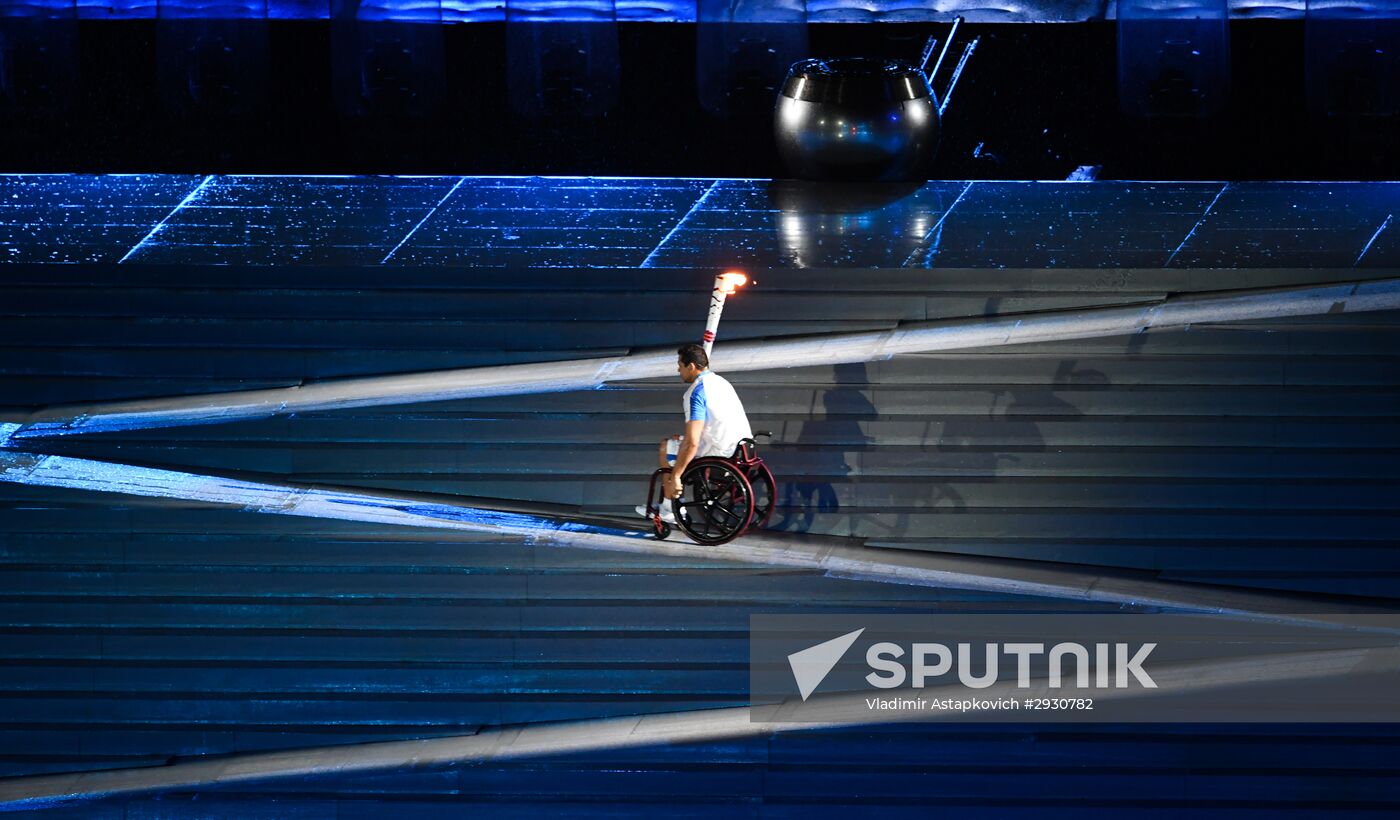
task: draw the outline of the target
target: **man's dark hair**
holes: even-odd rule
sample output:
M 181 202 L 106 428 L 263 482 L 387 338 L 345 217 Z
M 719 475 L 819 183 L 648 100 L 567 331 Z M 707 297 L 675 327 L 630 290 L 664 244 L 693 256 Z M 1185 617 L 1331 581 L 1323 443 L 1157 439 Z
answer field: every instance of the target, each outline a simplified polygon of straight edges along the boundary
M 681 346 L 677 351 L 681 364 L 687 364 L 694 365 L 703 370 L 709 368 L 709 361 L 708 356 L 702 345 L 694 343 L 690 343 Z

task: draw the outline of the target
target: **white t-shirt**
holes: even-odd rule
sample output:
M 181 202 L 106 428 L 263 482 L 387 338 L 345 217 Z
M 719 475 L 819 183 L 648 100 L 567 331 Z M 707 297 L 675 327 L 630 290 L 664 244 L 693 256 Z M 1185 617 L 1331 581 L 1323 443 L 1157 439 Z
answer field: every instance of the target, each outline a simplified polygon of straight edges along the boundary
M 683 398 L 683 411 L 686 421 L 701 421 L 705 422 L 696 457 L 718 456 L 727 457 L 732 455 L 742 439 L 752 437 L 752 430 L 741 402 L 731 383 L 707 369 L 699 375 L 686 391 Z

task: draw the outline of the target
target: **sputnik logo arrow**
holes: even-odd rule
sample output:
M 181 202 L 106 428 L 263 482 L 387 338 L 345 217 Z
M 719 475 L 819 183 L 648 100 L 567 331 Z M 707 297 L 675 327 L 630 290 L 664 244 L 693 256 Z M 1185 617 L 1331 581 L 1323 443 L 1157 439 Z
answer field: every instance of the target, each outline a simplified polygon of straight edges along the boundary
M 863 628 L 788 655 L 788 659 L 803 701 L 817 688 L 864 630 Z

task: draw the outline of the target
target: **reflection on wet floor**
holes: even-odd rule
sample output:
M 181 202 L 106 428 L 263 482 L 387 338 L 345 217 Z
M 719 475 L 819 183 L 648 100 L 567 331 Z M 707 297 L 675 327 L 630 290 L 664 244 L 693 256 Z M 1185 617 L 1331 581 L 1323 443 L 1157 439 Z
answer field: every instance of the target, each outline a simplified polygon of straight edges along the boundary
M 1400 207 L 1400 183 L 1219 183 L 932 181 L 924 184 L 842 185 L 736 179 L 468 177 L 11 176 L 0 176 L 0 218 L 7 240 L 5 262 L 286 265 L 295 264 L 598 268 L 631 267 L 684 268 L 735 264 L 774 268 L 1239 267 L 1386 267 L 1400 263 L 1400 240 L 1392 223 Z

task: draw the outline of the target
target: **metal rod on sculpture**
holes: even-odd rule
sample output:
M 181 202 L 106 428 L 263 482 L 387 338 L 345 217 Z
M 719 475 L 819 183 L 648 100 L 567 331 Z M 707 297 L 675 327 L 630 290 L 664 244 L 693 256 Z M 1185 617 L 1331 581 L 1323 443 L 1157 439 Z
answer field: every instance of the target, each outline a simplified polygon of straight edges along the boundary
M 928 63 L 939 42 L 937 36 L 930 36 L 926 42 L 920 60 L 920 71 L 927 72 Z
M 967 63 L 980 41 L 980 36 L 972 40 L 965 48 L 951 78 L 939 108 L 939 115 L 941 119 L 949 104 L 954 90 Z
M 705 331 L 702 341 L 706 356 L 710 354 L 715 339 L 718 326 L 726 298 L 748 282 L 748 278 L 744 273 L 737 271 L 728 271 L 717 276 L 713 287 Z
M 963 19 L 960 15 L 955 18 L 947 39 L 944 43 L 943 48 L 932 70 L 928 75 L 931 86 L 939 71 L 946 55 L 954 40 L 957 30 Z

